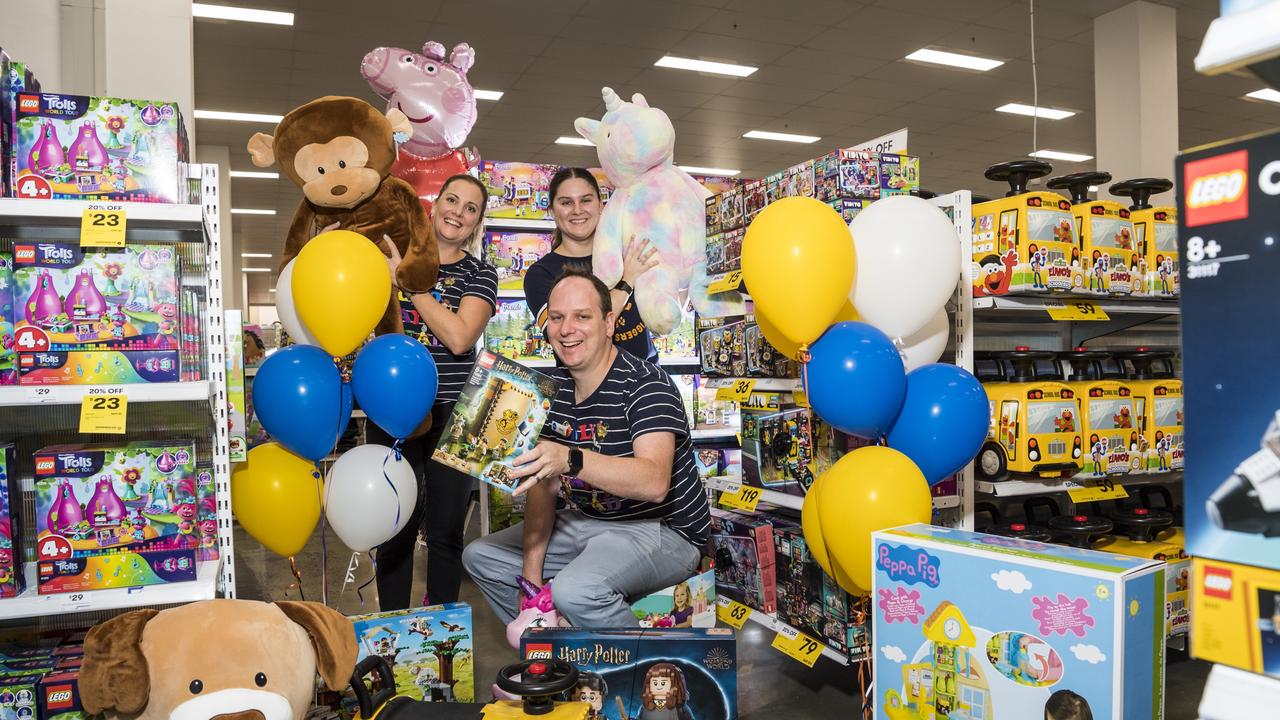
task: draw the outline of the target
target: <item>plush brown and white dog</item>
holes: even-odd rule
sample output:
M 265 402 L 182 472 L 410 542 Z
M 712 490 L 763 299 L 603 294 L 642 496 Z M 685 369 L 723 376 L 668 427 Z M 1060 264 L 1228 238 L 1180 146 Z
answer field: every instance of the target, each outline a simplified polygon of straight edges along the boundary
M 301 720 L 312 703 L 317 670 L 330 690 L 341 690 L 349 683 L 358 654 L 353 626 L 345 616 L 319 603 L 282 601 L 275 603 L 217 598 L 161 611 L 146 609 L 123 614 L 94 627 L 87 635 L 79 685 L 83 706 L 90 715 L 106 711 L 107 717 L 135 720 Z

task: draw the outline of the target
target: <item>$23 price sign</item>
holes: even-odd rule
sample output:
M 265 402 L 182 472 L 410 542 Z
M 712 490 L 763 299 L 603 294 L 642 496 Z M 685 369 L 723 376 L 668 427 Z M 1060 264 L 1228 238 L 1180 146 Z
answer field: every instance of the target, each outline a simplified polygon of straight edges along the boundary
M 122 393 L 86 395 L 82 401 L 79 429 L 79 433 L 98 433 L 125 434 L 128 406 L 128 397 Z
M 123 247 L 125 243 L 126 217 L 122 206 L 91 206 L 83 211 L 81 224 L 80 243 L 82 247 Z

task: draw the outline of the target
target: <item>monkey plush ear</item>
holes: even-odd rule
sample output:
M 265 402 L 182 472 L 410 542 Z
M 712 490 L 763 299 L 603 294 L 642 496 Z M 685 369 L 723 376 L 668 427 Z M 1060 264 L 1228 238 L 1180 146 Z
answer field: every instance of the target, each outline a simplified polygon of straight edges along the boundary
M 79 688 L 82 702 L 86 711 L 93 715 L 109 710 L 121 715 L 136 715 L 146 707 L 149 699 L 149 666 L 140 646 L 144 627 L 158 612 L 153 609 L 143 609 L 119 615 L 95 626 L 89 631 L 84 644 L 85 656 L 79 676 Z
M 250 139 L 247 146 L 253 164 L 258 167 L 269 167 L 275 163 L 275 158 L 273 146 L 274 142 L 273 136 L 263 133 L 256 133 Z
M 398 108 L 393 108 L 388 111 L 386 116 L 391 126 L 393 133 L 402 133 L 406 135 L 411 135 L 413 131 L 412 125 L 406 114 Z

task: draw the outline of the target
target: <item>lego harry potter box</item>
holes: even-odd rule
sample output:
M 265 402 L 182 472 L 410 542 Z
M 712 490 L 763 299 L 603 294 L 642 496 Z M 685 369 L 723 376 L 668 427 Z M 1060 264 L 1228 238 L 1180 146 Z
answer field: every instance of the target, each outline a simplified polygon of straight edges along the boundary
M 594 630 L 567 628 L 533 628 L 526 631 L 521 641 L 521 656 L 525 659 L 560 659 L 576 665 L 580 672 L 579 688 L 571 692 L 571 699 L 579 699 L 579 692 L 589 690 L 582 699 L 591 703 L 596 717 L 609 720 L 627 720 L 631 718 L 681 718 L 731 720 L 737 718 L 736 693 L 737 660 L 734 632 L 725 628 Z

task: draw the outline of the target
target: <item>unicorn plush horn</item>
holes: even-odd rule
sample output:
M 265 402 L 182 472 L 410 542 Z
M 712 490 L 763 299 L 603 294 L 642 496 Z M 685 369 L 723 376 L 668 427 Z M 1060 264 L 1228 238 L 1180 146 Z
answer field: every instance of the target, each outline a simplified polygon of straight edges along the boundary
M 613 89 L 606 87 L 602 91 L 602 95 L 605 102 L 606 111 L 611 112 L 622 108 L 624 101 L 617 95 Z

